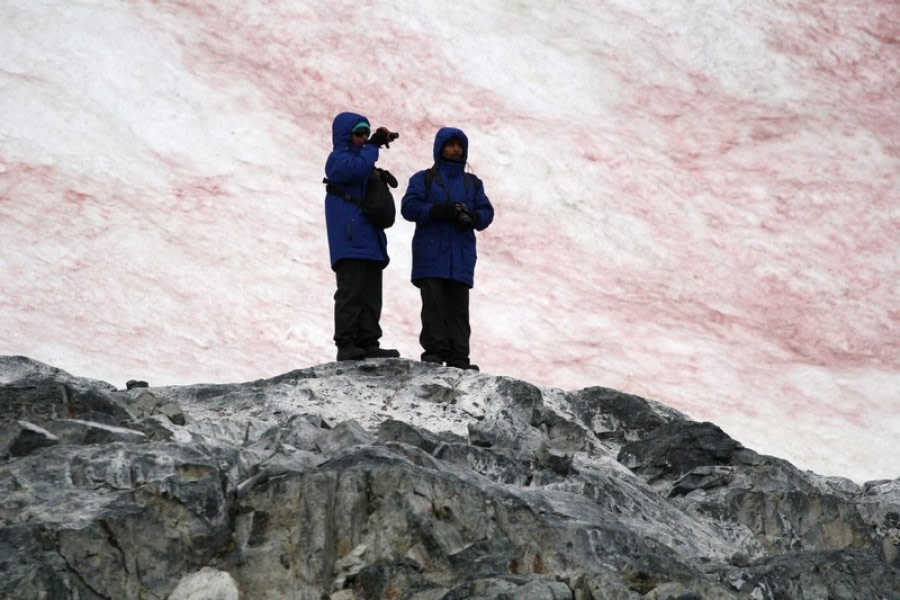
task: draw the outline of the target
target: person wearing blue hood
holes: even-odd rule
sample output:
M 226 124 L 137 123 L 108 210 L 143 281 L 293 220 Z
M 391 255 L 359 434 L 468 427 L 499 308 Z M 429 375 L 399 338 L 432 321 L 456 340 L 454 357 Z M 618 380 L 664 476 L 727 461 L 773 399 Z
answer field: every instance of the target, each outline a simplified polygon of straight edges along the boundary
M 436 133 L 433 149 L 434 166 L 413 175 L 401 203 L 401 215 L 416 224 L 412 244 L 412 283 L 419 288 L 422 302 L 420 343 L 423 349 L 422 361 L 478 371 L 477 365 L 471 363 L 469 357 L 470 348 L 469 293 L 474 284 L 474 272 L 477 255 L 475 232 L 486 229 L 493 221 L 494 209 L 484 191 L 483 183 L 474 174 L 465 172 L 468 155 L 468 138 L 461 129 L 445 126 Z
M 365 198 L 369 180 L 379 156 L 379 148 L 396 137 L 382 126 L 370 136 L 371 128 L 367 117 L 351 112 L 342 112 L 335 117 L 332 124 L 333 149 L 326 161 L 325 172 L 328 185 L 325 200 L 325 214 L 331 266 L 336 275 L 336 291 L 334 297 L 334 340 L 337 347 L 337 360 L 357 360 L 367 358 L 400 357 L 398 350 L 380 348 L 383 270 L 389 262 L 385 232 L 368 218 L 357 203 L 348 201 L 343 197 Z

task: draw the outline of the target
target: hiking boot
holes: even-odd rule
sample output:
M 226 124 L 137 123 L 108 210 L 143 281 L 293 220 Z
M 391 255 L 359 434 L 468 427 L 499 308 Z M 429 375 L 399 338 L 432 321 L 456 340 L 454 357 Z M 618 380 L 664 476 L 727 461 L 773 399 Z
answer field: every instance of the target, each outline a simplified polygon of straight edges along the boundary
M 443 358 L 435 354 L 423 353 L 421 356 L 421 361 L 424 362 L 436 364 L 442 366 L 444 362 Z
M 364 351 L 364 358 L 399 358 L 400 354 L 398 350 L 381 348 L 376 346 L 369 348 Z
M 462 358 L 464 359 L 455 359 L 447 361 L 447 366 L 462 369 L 468 370 L 479 371 L 480 370 L 478 366 L 474 364 L 470 363 L 469 359 Z
M 364 350 L 354 345 L 349 345 L 338 348 L 337 357 L 337 361 L 347 361 L 360 360 L 366 357 L 366 354 Z

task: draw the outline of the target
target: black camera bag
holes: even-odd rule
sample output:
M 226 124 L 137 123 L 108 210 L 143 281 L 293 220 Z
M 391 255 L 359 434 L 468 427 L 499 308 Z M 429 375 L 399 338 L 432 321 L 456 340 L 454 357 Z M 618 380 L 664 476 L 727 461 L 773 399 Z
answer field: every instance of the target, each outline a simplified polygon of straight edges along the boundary
M 397 187 L 397 180 L 390 172 L 376 167 L 370 175 L 365 199 L 360 200 L 345 192 L 327 180 L 323 179 L 328 192 L 360 207 L 364 214 L 378 227 L 384 229 L 391 227 L 394 223 L 396 218 L 396 205 L 389 187 Z

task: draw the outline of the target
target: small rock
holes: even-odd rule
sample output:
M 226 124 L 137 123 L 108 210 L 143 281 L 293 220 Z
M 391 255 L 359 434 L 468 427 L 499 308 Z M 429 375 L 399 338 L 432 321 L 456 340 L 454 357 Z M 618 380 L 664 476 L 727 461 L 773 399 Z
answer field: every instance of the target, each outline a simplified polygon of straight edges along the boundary
M 168 600 L 240 600 L 240 594 L 236 582 L 229 573 L 221 571 L 208 567 L 204 567 L 200 571 L 184 576 L 170 596 Z

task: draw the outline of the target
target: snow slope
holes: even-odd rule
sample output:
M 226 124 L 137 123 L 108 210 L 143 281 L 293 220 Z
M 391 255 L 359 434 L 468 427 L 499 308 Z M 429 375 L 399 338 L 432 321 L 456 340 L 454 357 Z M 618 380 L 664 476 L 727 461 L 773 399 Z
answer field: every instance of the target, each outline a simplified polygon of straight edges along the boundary
M 482 2 L 474 3 L 218 0 L 6 0 L 0 14 L 0 354 L 21 354 L 119 385 L 134 377 L 159 385 L 249 380 L 332 360 L 332 275 L 327 264 L 321 182 L 334 113 L 353 109 L 402 134 L 379 161 L 402 181 L 430 164 L 433 135 L 442 124 L 462 127 L 470 137 L 470 163 L 497 209 L 496 222 L 481 236 L 473 295 L 473 358 L 484 370 L 567 390 L 599 384 L 643 395 L 718 424 L 747 446 L 819 472 L 864 480 L 899 476 L 894 441 L 900 433 L 900 117 L 900 4 L 875 0 L 662 3 L 644 0 Z M 402 221 L 388 232 L 392 261 L 385 274 L 384 344 L 417 358 L 419 298 L 409 281 L 411 225 Z

